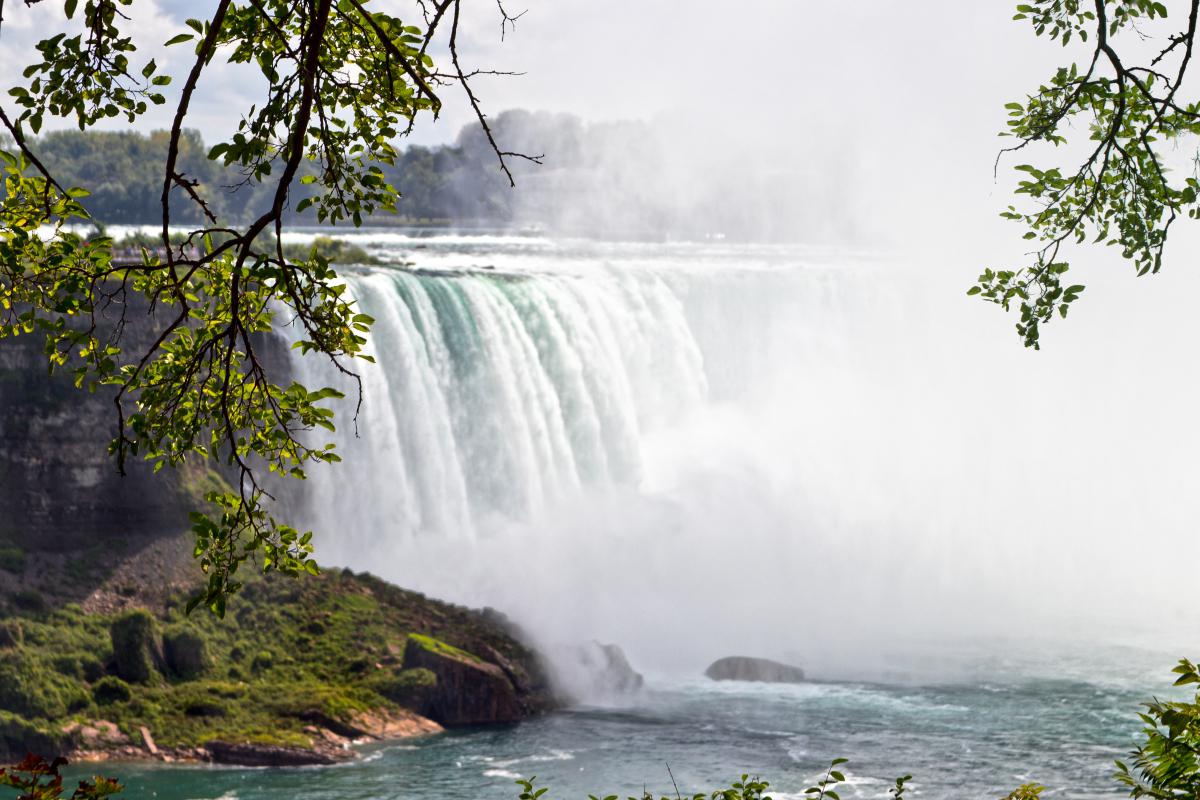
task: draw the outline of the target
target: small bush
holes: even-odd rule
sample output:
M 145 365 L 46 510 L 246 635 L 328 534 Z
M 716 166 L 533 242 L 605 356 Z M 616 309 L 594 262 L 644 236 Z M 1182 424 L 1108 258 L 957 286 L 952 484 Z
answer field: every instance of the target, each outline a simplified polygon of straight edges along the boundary
M 167 667 L 176 676 L 185 680 L 191 680 L 201 676 L 208 669 L 209 661 L 206 643 L 203 637 L 191 627 L 177 626 L 166 631 L 163 636 L 164 654 Z
M 274 654 L 269 650 L 263 650 L 255 656 L 251 664 L 251 668 L 252 672 L 257 673 L 269 670 L 274 666 L 275 660 Z
M 24 630 L 21 621 L 14 619 L 0 621 L 0 648 L 13 647 L 20 647 L 24 642 Z
M 26 555 L 24 550 L 19 546 L 15 544 L 5 542 L 0 544 L 0 568 L 8 572 L 19 575 L 24 571 L 26 560 Z
M 116 703 L 129 701 L 132 697 L 132 689 L 126 682 L 115 676 L 106 676 L 99 679 L 92 687 L 92 697 L 98 705 L 109 705 Z
M 79 660 L 84 680 L 90 683 L 93 683 L 101 679 L 105 674 L 105 668 L 98 658 L 90 655 L 83 655 Z
M 68 677 L 83 680 L 84 676 L 81 662 L 79 657 L 74 655 L 58 655 L 52 657 L 50 661 L 50 666 L 57 672 Z
M 214 701 L 199 701 L 188 704 L 184 710 L 185 715 L 190 717 L 209 718 L 219 718 L 227 716 L 228 712 L 224 706 Z

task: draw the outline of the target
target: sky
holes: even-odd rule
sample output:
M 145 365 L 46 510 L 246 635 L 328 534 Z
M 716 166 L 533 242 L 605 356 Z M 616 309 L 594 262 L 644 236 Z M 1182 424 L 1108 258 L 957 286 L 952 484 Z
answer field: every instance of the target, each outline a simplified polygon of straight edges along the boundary
M 494 0 L 465 0 L 461 53 L 474 66 L 523 72 L 517 77 L 480 79 L 476 86 L 489 114 L 516 107 L 576 114 L 589 121 L 643 120 L 669 131 L 674 163 L 664 193 L 688 193 L 699 180 L 736 180 L 744 170 L 778 170 L 803 185 L 808 197 L 796 213 L 810 215 L 827 194 L 833 216 L 855 220 L 855 234 L 870 243 L 988 241 L 1005 247 L 1016 239 L 1012 226 L 999 224 L 997 214 L 1009 201 L 1013 173 L 992 174 L 1005 117 L 1004 103 L 1021 97 L 1070 57 L 1087 55 L 1035 38 L 1025 23 L 1013 22 L 1014 0 L 963 0 L 823 2 L 794 0 L 505 0 L 510 14 L 525 13 L 503 39 Z M 233 132 L 240 111 L 261 100 L 262 85 L 243 68 L 216 63 L 205 77 L 187 123 L 212 143 Z M 189 15 L 202 16 L 213 0 L 137 0 L 128 11 L 136 40 L 166 71 L 181 74 L 191 57 L 189 47 L 160 48 Z M 0 76 L 18 79 L 35 40 L 62 23 L 61 6 L 14 4 L 8 9 L 0 41 Z M 450 92 L 441 119 L 419 126 L 410 141 L 427 145 L 450 141 L 473 116 L 462 92 Z M 373 7 L 419 22 L 414 0 L 374 0 Z M 168 87 L 168 104 L 138 124 L 143 131 L 168 126 L 174 87 Z
M 661 114 L 702 113 L 711 125 L 752 145 L 757 120 L 772 120 L 784 125 L 883 121 L 893 110 L 914 103 L 924 106 L 924 124 L 938 124 L 948 116 L 996 122 L 1004 99 L 1028 83 L 1029 65 L 1047 52 L 1020 25 L 1010 22 L 1012 3 L 1007 0 L 985 0 L 969 3 L 941 0 L 914 5 L 890 0 L 832 3 L 803 0 L 745 0 L 736 4 L 714 0 L 525 0 L 508 6 L 510 13 L 526 12 L 501 42 L 498 13 L 490 0 L 468 0 L 463 52 L 477 65 L 525 72 L 525 76 L 491 80 L 482 94 L 490 110 L 519 107 L 573 112 L 590 119 L 652 118 Z M 61 21 L 61 11 L 46 3 L 27 8 L 19 4 L 8 9 L 0 45 L 1 74 L 15 77 L 33 53 L 31 43 Z M 145 53 L 159 55 L 158 47 L 187 16 L 201 16 L 212 0 L 137 0 L 129 11 L 132 30 Z M 229 127 L 234 110 L 255 97 L 240 69 L 214 69 L 193 121 L 210 138 Z M 424 140 L 449 140 L 470 114 L 464 102 L 450 102 L 440 126 L 419 132 Z M 372 5 L 406 18 L 415 17 L 413 2 L 378 0 Z M 176 73 L 190 55 L 186 46 L 173 48 L 159 62 Z M 149 124 L 165 124 L 167 111 Z

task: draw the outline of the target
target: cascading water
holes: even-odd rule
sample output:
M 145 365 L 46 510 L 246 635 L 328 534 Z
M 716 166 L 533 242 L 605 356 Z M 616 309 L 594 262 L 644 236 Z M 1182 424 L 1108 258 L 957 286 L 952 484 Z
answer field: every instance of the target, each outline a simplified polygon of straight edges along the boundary
M 345 419 L 340 443 L 348 464 L 313 482 L 308 505 L 317 511 L 317 525 L 330 533 L 325 545 L 335 553 L 400 552 L 415 536 L 468 541 L 496 520 L 524 521 L 587 487 L 638 483 L 642 430 L 697 405 L 707 393 L 701 359 L 677 299 L 660 278 L 610 275 L 593 282 L 570 277 L 470 273 L 444 274 L 385 269 L 350 275 L 348 283 L 361 309 L 377 318 L 369 350 L 380 366 L 363 370 L 363 408 L 356 425 L 363 438 L 346 435 L 353 428 Z M 327 371 L 307 358 L 299 366 L 309 383 L 331 380 Z
M 695 673 L 711 658 L 742 650 L 789 658 L 838 674 L 895 667 L 887 648 L 906 638 L 1090 635 L 1139 618 L 1139 604 L 1161 596 L 1130 573 L 1124 553 L 1133 545 L 1169 549 L 1181 565 L 1198 556 L 1188 492 L 1199 435 L 1170 424 L 1198 396 L 1190 378 L 1173 368 L 1178 352 L 1147 353 L 1138 342 L 1070 323 L 1094 340 L 1076 348 L 1068 337 L 1044 354 L 1025 353 L 997 317 L 963 302 L 961 281 L 859 254 L 736 245 L 606 245 L 502 239 L 388 239 L 367 239 L 378 254 L 416 264 L 351 271 L 347 280 L 362 309 L 376 318 L 369 347 L 379 364 L 363 367 L 363 404 L 355 438 L 349 402 L 339 409 L 342 464 L 314 471 L 298 520 L 318 531 L 319 556 L 438 596 L 504 609 L 546 641 L 618 640 L 640 665 Z M 309 386 L 338 384 L 336 375 L 316 359 L 300 359 L 296 366 Z M 1148 391 L 1163 413 L 1140 413 Z M 1104 436 L 1070 435 L 1059 423 Z M 1146 461 L 1147 443 L 1155 442 L 1158 461 Z
M 617 641 L 649 679 L 643 692 L 506 727 L 465 731 L 383 747 L 355 765 L 318 771 L 129 771 L 130 787 L 162 798 L 389 797 L 513 797 L 513 777 L 536 774 L 557 796 L 660 794 L 711 788 L 745 772 L 768 777 L 775 797 L 799 798 L 837 756 L 850 757 L 843 798 L 886 798 L 895 776 L 910 773 L 922 798 L 995 797 L 1034 779 L 1071 798 L 1110 796 L 1112 764 L 1134 742 L 1138 702 L 1167 688 L 1167 669 L 1197 640 L 1193 608 L 1178 599 L 1196 564 L 1200 427 L 1191 422 L 1200 399 L 1186 343 L 1200 339 L 1200 320 L 1187 312 L 1197 279 L 1171 274 L 1141 300 L 1093 282 L 1087 307 L 1047 337 L 1047 351 L 1027 354 L 995 315 L 966 302 L 961 274 L 833 251 L 725 245 L 610 245 L 497 237 L 423 238 L 374 231 L 358 239 L 381 257 L 414 264 L 349 270 L 351 292 L 376 321 L 369 345 L 379 364 L 361 368 L 364 400 L 354 437 L 352 394 L 339 409 L 343 463 L 314 470 L 291 516 L 318 531 L 318 556 L 445 598 L 503 609 L 543 644 Z M 708 660 L 737 652 L 793 660 L 819 680 L 796 686 L 716 683 L 699 676 Z M 296 358 L 297 378 L 352 390 L 317 358 Z M 1097 325 L 1103 319 L 1138 319 L 1135 328 Z

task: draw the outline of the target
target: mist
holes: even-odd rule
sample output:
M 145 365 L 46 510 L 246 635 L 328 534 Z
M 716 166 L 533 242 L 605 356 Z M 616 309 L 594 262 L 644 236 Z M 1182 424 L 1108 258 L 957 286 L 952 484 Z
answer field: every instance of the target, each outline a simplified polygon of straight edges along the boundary
M 642 341 L 653 361 L 693 346 L 701 356 L 702 397 L 658 416 L 638 410 L 634 478 L 554 491 L 519 514 L 478 514 L 469 539 L 431 535 L 418 524 L 323 543 L 325 556 L 467 602 L 502 607 L 547 642 L 598 639 L 620 642 L 642 666 L 693 674 L 711 658 L 742 651 L 798 660 L 838 675 L 946 643 L 984 642 L 1002 650 L 1102 641 L 1185 648 L 1200 634 L 1178 594 L 1200 552 L 1194 536 L 1197 432 L 1188 422 L 1200 396 L 1188 346 L 1200 331 L 1184 305 L 1197 287 L 1182 262 L 1195 234 L 1179 230 L 1161 276 L 1135 281 L 1128 266 L 1101 247 L 1074 256 L 1088 294 L 1069 319 L 1048 327 L 1043 352 L 1024 351 L 1008 316 L 964 295 L 981 267 L 1018 264 L 1025 254 L 1016 229 L 995 216 L 1009 201 L 1011 175 L 993 170 L 1007 102 L 1033 86 L 1066 55 L 1010 21 L 1010 4 L 787 4 L 709 4 L 682 15 L 673 4 L 599 9 L 566 3 L 533 6 L 499 52 L 529 76 L 495 83 L 493 100 L 580 114 L 565 137 L 533 135 L 547 126 L 501 128 L 519 145 L 546 153 L 546 165 L 518 170 L 518 221 L 557 234 L 705 241 L 708 250 L 681 245 L 669 253 L 673 278 L 651 263 L 679 302 L 682 330 Z M 536 273 L 638 271 L 640 255 L 584 248 L 531 267 L 501 246 L 486 263 Z M 801 251 L 760 247 L 756 256 L 721 257 L 723 239 L 824 245 Z M 551 45 L 525 50 L 523 37 Z M 632 389 L 658 397 L 662 387 Z

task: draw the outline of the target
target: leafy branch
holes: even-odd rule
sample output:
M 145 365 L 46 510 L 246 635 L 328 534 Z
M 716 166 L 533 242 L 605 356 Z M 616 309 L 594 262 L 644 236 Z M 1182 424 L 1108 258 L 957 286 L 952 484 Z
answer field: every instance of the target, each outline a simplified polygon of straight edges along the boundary
M 1135 63 L 1118 48 L 1120 35 L 1132 30 L 1146 38 L 1138 23 L 1164 22 L 1169 14 L 1164 3 L 1145 0 L 1039 0 L 1017 6 L 1016 20 L 1028 20 L 1036 33 L 1067 46 L 1073 41 L 1091 44 L 1088 59 L 1059 68 L 1051 80 L 1021 102 L 1010 103 L 1007 135 L 1018 140 L 1000 156 L 1040 143 L 1058 147 L 1073 143 L 1071 127 L 1078 120 L 1089 133 L 1084 159 L 1071 169 L 1020 164 L 1015 169 L 1024 174 L 1015 192 L 1031 201 L 1025 210 L 1011 204 L 1001 216 L 1022 224 L 1025 239 L 1035 244 L 1029 265 L 1015 269 L 986 269 L 967 293 L 1021 314 L 1016 329 L 1027 347 L 1039 348 L 1041 327 L 1057 316 L 1064 317 L 1086 287 L 1065 281 L 1070 266 L 1064 255 L 1063 246 L 1091 241 L 1117 247 L 1141 276 L 1159 271 L 1171 227 L 1180 216 L 1200 217 L 1200 159 L 1194 158 L 1190 174 L 1174 178 L 1167 167 L 1163 147 L 1176 147 L 1183 137 L 1200 135 L 1200 102 L 1182 99 L 1181 91 L 1191 65 L 1200 0 L 1189 0 L 1185 27 L 1170 32 L 1146 64 Z
M 4 185 L 0 206 L 0 338 L 39 333 L 51 368 L 72 369 L 78 387 L 112 391 L 117 431 L 109 449 L 122 473 L 130 457 L 148 460 L 156 471 L 199 459 L 220 465 L 231 489 L 209 493 L 210 513 L 192 515 L 196 558 L 209 580 L 193 603 L 223 614 L 240 565 L 253 557 L 265 571 L 316 572 L 311 537 L 275 518 L 263 472 L 302 479 L 310 465 L 339 460 L 325 434 L 335 430 L 330 401 L 342 396 L 337 390 L 282 383 L 261 355 L 262 342 L 285 323 L 297 330 L 296 349 L 321 356 L 354 382 L 372 319 L 358 310 L 337 273 L 319 253 L 296 260 L 280 244 L 284 214 L 313 207 L 320 222 L 360 224 L 374 212 L 394 211 L 399 191 L 385 180 L 382 167 L 395 163 L 397 143 L 424 114 L 436 118 L 442 107 L 441 86 L 461 84 L 509 180 L 508 159 L 530 157 L 502 150 L 491 134 L 480 101 L 469 82 L 480 72 L 464 69 L 458 50 L 459 0 L 413 4 L 425 21 L 423 28 L 369 7 L 369 0 L 219 0 L 208 19 L 192 19 L 167 45 L 192 47 L 192 62 L 177 96 L 162 172 L 160 247 L 144 250 L 140 260 L 116 260 L 110 238 L 83 239 L 70 224 L 89 221 L 86 189 L 64 188 L 38 158 L 27 132 L 38 133 L 47 117 L 72 118 L 81 130 L 116 116 L 134 123 L 153 105 L 165 104 L 170 76 L 159 74 L 154 61 L 135 67 L 136 43 L 123 32 L 135 0 L 64 0 L 65 26 L 81 24 L 80 32 L 61 31 L 37 43 L 40 59 L 23 72 L 28 83 L 9 92 L 19 112 L 12 115 L 0 104 L 0 121 L 12 136 L 12 151 L 0 151 Z M 216 59 L 260 73 L 267 87 L 265 100 L 244 111 L 235 134 L 212 148 L 208 157 L 242 174 L 243 184 L 274 184 L 262 206 L 244 226 L 219 219 L 212 191 L 180 167 L 180 152 L 192 99 Z M 180 239 L 170 231 L 181 207 L 197 208 L 203 223 Z M 439 73 L 429 53 L 440 36 L 455 69 Z M 126 332 L 131 322 L 154 329 L 148 344 L 130 345 Z M 500 7 L 503 26 L 516 22 Z

